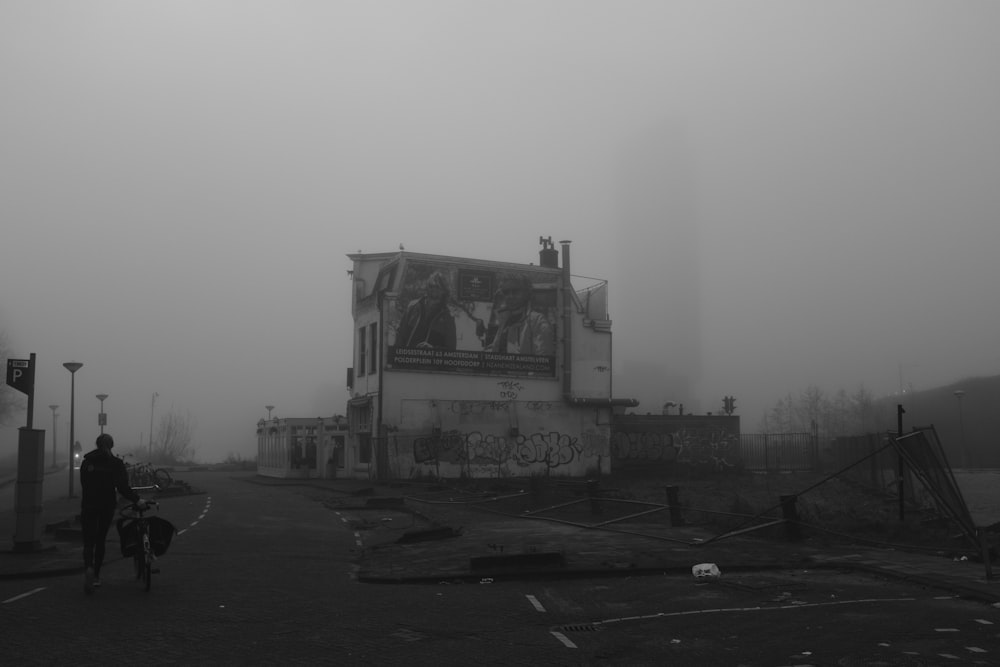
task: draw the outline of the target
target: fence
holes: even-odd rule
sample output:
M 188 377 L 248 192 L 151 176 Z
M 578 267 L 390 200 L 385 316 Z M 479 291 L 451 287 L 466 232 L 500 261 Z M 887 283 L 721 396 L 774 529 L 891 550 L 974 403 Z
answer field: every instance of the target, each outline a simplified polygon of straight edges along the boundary
M 758 472 L 799 472 L 815 470 L 819 467 L 817 439 L 812 433 L 767 433 L 763 434 L 740 434 L 740 456 L 744 470 Z
M 841 476 L 851 480 L 867 488 L 878 491 L 887 491 L 894 487 L 897 481 L 898 455 L 892 446 L 888 446 L 895 434 L 885 433 L 870 433 L 864 435 L 835 438 L 830 449 L 830 460 L 826 467 L 836 471 L 842 471 Z

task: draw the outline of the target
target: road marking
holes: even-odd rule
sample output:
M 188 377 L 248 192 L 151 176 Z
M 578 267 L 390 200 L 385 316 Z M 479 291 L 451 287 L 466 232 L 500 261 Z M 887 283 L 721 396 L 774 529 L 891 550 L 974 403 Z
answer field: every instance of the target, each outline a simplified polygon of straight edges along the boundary
M 362 541 L 359 532 L 355 531 L 354 535 L 356 539 L 356 545 L 359 547 L 363 547 Z
M 525 595 L 528 600 L 538 612 L 545 613 L 546 611 L 542 604 L 540 603 L 534 595 Z
M 987 653 L 988 651 L 984 649 L 977 647 L 972 646 L 974 647 L 965 647 L 967 651 L 969 651 L 975 653 Z
M 202 512 L 195 521 L 192 522 L 187 528 L 178 530 L 175 534 L 180 535 L 189 530 L 199 523 L 203 519 L 204 519 L 210 509 L 211 503 L 211 497 L 207 497 L 205 506 Z
M 45 587 L 39 587 L 27 592 L 10 598 L 2 601 L 2 604 L 5 604 L 13 602 L 45 590 Z
M 567 637 L 562 633 L 557 631 L 550 631 L 552 635 L 568 648 L 577 648 L 577 646 Z
M 826 607 L 853 604 L 888 602 L 916 601 L 916 598 L 906 597 L 908 598 L 878 598 L 815 603 L 799 604 L 763 607 L 762 606 L 709 609 L 700 609 L 676 612 L 659 612 L 651 614 L 608 619 L 593 622 L 594 625 L 609 624 L 631 621 L 704 614 L 770 611 Z
M 936 633 L 937 632 L 959 632 L 959 629 L 955 628 L 935 628 Z
M 985 625 L 990 625 L 994 624 L 990 621 L 985 619 L 975 619 L 975 622 Z

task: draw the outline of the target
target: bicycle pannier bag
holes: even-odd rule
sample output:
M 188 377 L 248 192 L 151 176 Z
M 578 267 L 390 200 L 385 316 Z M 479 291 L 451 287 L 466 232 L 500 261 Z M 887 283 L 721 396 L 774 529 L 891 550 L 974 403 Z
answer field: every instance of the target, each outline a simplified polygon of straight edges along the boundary
M 150 538 L 151 544 L 155 555 L 160 556 L 166 553 L 176 529 L 169 521 L 158 516 L 152 516 L 148 518 Z

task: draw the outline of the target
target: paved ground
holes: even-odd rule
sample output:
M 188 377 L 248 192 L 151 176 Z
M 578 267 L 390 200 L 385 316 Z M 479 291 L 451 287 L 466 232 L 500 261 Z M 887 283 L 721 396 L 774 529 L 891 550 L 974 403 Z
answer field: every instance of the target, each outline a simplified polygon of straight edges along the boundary
M 372 583 L 401 583 L 429 581 L 635 575 L 644 573 L 689 572 L 694 564 L 715 563 L 722 572 L 792 568 L 855 570 L 908 581 L 973 599 L 1000 605 L 1000 567 L 994 579 L 987 579 L 983 562 L 846 544 L 821 543 L 810 538 L 793 542 L 782 538 L 780 526 L 767 538 L 745 535 L 712 541 L 717 532 L 705 527 L 670 527 L 664 511 L 594 527 L 601 522 L 622 516 L 620 508 L 594 507 L 586 499 L 530 518 L 509 511 L 520 506 L 521 498 L 490 500 L 451 497 L 421 486 L 382 486 L 355 480 L 275 480 L 248 473 L 231 473 L 249 484 L 283 486 L 317 495 L 331 511 L 331 520 L 339 520 L 353 531 L 361 548 L 358 579 Z M 24 553 L 13 551 L 15 512 L 6 509 L 0 517 L 0 533 L 8 541 L 0 546 L 0 578 L 31 578 L 78 574 L 82 568 L 81 546 L 75 518 L 78 501 L 61 498 L 46 502 L 40 516 L 47 527 L 38 548 Z M 0 486 L 0 493 L 13 493 L 12 485 Z

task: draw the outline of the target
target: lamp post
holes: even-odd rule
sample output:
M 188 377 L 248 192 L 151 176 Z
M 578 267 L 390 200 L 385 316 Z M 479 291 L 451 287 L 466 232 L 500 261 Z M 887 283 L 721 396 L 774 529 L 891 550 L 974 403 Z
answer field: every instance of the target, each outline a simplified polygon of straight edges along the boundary
M 100 433 L 104 435 L 104 428 L 106 421 L 106 417 L 104 411 L 103 404 L 104 400 L 108 398 L 108 394 L 97 394 L 96 397 L 100 402 L 99 424 L 100 428 Z
M 962 399 L 966 392 L 963 390 L 955 390 L 954 394 L 958 402 L 958 406 L 960 427 L 960 437 L 961 455 L 963 467 L 968 467 L 968 456 L 966 451 L 964 431 L 964 424 L 962 408 Z
M 272 420 L 271 419 L 271 413 L 275 406 L 271 405 L 266 405 L 265 407 L 268 411 L 268 421 Z
M 74 453 L 73 449 L 75 440 L 75 373 L 84 365 L 78 362 L 67 362 L 62 365 L 71 373 L 71 403 L 70 426 L 70 443 L 68 464 L 69 472 L 69 498 L 74 498 Z
M 155 392 L 152 394 L 151 405 L 150 427 L 149 436 L 149 461 L 152 462 L 153 446 L 153 427 L 154 419 L 155 401 L 159 394 Z
M 55 404 L 49 406 L 52 411 L 53 424 L 52 429 L 52 468 L 56 468 L 56 456 L 57 434 L 57 415 L 56 411 L 59 406 Z

